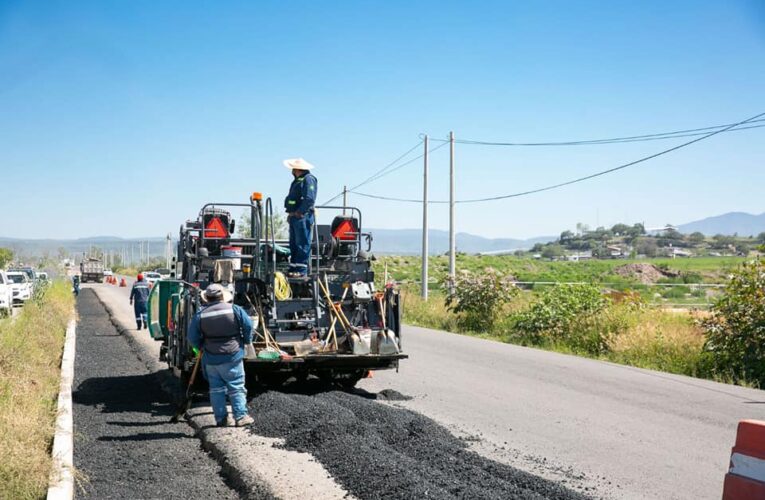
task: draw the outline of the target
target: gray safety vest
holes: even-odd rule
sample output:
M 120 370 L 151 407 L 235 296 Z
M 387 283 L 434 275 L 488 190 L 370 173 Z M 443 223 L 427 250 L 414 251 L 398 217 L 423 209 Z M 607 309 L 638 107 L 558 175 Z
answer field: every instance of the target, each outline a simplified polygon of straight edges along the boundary
M 200 314 L 200 328 L 204 341 L 204 347 L 205 351 L 211 354 L 233 354 L 239 351 L 241 347 L 240 344 L 241 333 L 239 323 L 234 313 L 233 305 L 223 302 L 219 302 L 206 307 Z

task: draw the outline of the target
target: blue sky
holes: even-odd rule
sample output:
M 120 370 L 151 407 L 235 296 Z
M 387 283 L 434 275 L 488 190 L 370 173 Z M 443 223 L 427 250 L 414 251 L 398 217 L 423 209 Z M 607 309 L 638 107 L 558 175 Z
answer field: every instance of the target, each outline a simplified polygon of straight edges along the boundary
M 280 160 L 300 155 L 316 165 L 321 201 L 364 179 L 418 142 L 420 132 L 443 139 L 453 129 L 457 138 L 520 141 L 583 139 L 659 132 L 735 122 L 765 110 L 765 8 L 760 1 L 526 2 L 184 2 L 26 1 L 0 0 L 0 170 L 5 190 L 0 199 L 0 237 L 153 236 L 173 232 L 206 201 L 245 201 L 250 191 L 261 190 L 281 204 L 291 178 Z M 511 200 L 457 207 L 457 230 L 489 236 L 522 237 L 556 233 L 580 223 L 608 225 L 616 222 L 679 223 L 728 211 L 765 212 L 765 128 L 725 134 L 625 171 L 554 191 Z M 606 169 L 677 144 L 683 140 L 571 148 L 509 148 L 456 145 L 458 199 L 522 191 Z M 351 196 L 351 202 L 363 209 L 367 228 L 420 227 L 420 207 Z M 421 194 L 421 163 L 417 162 L 362 188 L 367 193 L 418 198 Z M 448 196 L 448 153 L 444 147 L 431 157 L 431 198 Z M 431 207 L 432 228 L 448 228 L 447 206 Z

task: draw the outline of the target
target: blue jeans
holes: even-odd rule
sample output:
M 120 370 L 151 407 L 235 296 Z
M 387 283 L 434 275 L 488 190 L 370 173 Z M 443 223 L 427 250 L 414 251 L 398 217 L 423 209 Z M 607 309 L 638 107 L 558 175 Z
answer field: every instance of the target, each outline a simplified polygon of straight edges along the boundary
M 307 274 L 311 248 L 312 232 L 314 217 L 313 213 L 304 214 L 302 218 L 298 218 L 290 216 L 288 219 L 289 226 L 290 258 L 291 265 L 289 271 L 303 274 Z
M 141 321 L 148 326 L 147 319 L 147 304 L 148 303 L 136 300 L 134 303 L 134 309 L 136 321 L 140 327 Z
M 227 394 L 232 406 L 234 419 L 238 420 L 248 414 L 246 403 L 245 373 L 242 360 L 238 361 L 211 365 L 205 363 L 205 374 L 209 384 L 210 392 L 210 399 L 216 422 L 222 422 L 228 415 L 226 404 L 226 396 Z

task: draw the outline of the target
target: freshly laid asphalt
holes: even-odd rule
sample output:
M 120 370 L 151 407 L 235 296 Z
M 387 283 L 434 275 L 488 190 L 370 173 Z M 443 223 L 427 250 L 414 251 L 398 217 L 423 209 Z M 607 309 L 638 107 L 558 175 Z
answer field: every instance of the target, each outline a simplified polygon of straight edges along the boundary
M 313 454 L 346 490 L 359 499 L 378 500 L 390 498 L 478 499 L 557 500 L 580 500 L 586 497 L 559 484 L 483 457 L 467 449 L 466 444 L 434 421 L 418 413 L 384 404 L 365 396 L 376 396 L 362 391 L 349 393 L 328 389 L 311 394 L 290 393 L 271 391 L 257 395 L 250 403 L 251 414 L 256 418 L 251 430 L 260 435 L 285 439 L 285 448 Z
M 160 387 L 159 374 L 148 371 L 110 321 L 108 314 L 91 289 L 83 289 L 77 300 L 78 321 L 76 343 L 75 377 L 73 386 L 74 442 L 74 465 L 78 472 L 78 485 L 76 496 L 80 498 L 165 499 L 213 498 L 220 499 L 239 498 L 239 494 L 227 485 L 215 460 L 202 450 L 193 430 L 185 423 L 168 423 L 176 408 Z

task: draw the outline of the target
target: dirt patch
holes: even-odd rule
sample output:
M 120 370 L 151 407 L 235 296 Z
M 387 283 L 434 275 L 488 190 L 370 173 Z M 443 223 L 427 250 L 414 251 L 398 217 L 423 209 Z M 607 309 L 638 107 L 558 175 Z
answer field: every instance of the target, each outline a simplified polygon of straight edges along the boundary
M 652 264 L 646 263 L 630 263 L 616 268 L 612 271 L 617 275 L 628 278 L 635 279 L 643 284 L 653 284 L 664 278 L 673 278 L 679 276 L 679 272 L 666 269 L 662 269 Z

